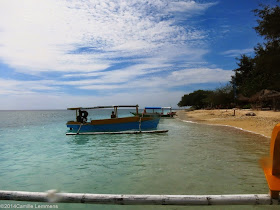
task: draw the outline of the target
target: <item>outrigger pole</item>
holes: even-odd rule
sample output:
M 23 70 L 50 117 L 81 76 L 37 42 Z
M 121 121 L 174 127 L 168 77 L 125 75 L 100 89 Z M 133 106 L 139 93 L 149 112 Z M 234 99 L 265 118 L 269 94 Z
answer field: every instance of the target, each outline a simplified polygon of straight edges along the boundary
M 79 133 L 80 132 L 74 133 L 66 133 L 66 135 L 99 135 L 108 134 L 112 135 L 119 134 L 137 134 L 154 133 L 165 133 L 169 131 L 167 130 L 152 130 L 144 131 L 138 130 L 140 131 L 128 131 L 112 132 L 87 132 L 81 133 L 83 132 Z

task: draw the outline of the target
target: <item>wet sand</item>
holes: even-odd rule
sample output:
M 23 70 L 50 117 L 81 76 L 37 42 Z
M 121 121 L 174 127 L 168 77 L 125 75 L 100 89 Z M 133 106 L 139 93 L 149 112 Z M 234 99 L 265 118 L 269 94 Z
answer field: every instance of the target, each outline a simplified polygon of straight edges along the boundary
M 233 109 L 219 109 L 217 110 L 201 110 L 189 111 L 183 110 L 177 111 L 177 118 L 183 120 L 196 122 L 200 123 L 211 124 L 224 125 L 236 127 L 248 131 L 263 135 L 270 138 L 273 129 L 276 124 L 280 123 L 280 112 L 270 111 L 265 111 L 243 110 L 239 109 L 235 110 L 235 117 Z M 256 116 L 246 116 L 247 112 L 252 112 L 256 114 Z

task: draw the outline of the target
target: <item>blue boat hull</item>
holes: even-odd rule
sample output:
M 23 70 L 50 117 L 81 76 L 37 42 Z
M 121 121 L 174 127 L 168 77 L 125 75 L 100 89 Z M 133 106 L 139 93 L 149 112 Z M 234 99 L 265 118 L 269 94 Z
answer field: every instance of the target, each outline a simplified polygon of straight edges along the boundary
M 135 130 L 139 130 L 139 120 L 135 120 L 134 122 L 119 122 L 117 123 L 113 121 L 110 124 L 110 120 L 104 124 L 85 123 L 83 124 L 74 122 L 70 123 L 68 121 L 67 126 L 71 130 L 75 132 L 79 131 L 80 132 L 111 132 L 118 131 Z M 152 118 L 152 119 L 141 121 L 141 130 L 152 130 L 156 129 L 159 122 L 160 118 Z

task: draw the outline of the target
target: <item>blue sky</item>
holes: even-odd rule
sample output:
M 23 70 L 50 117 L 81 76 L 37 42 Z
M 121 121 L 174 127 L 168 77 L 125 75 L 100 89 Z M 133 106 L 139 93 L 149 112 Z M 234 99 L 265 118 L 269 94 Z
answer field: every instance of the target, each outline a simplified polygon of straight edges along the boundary
M 256 18 L 252 10 L 258 8 L 259 4 L 269 2 L 258 0 L 152 0 L 148 1 L 140 0 L 59 0 L 0 0 L 0 109 L 66 109 L 66 107 L 129 104 L 138 104 L 142 106 L 171 106 L 175 107 L 183 95 L 198 89 L 214 89 L 228 82 L 236 66 L 236 57 L 242 54 L 252 55 L 254 46 L 263 40 L 255 32 L 253 28 L 256 24 Z

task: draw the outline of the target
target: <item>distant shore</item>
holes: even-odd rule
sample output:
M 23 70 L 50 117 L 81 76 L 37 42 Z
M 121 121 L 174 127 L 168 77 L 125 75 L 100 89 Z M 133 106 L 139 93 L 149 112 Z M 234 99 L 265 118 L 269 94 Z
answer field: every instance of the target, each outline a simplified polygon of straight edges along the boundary
M 217 110 L 203 110 L 187 111 L 183 110 L 177 111 L 177 117 L 182 120 L 208 124 L 225 125 L 240 128 L 244 130 L 260 134 L 266 137 L 270 138 L 273 129 L 276 124 L 280 123 L 280 112 L 270 111 L 263 111 L 245 110 L 239 109 L 235 110 L 235 117 L 233 109 L 219 109 Z M 252 112 L 256 114 L 256 116 L 246 116 L 246 113 L 250 113 L 248 112 Z

